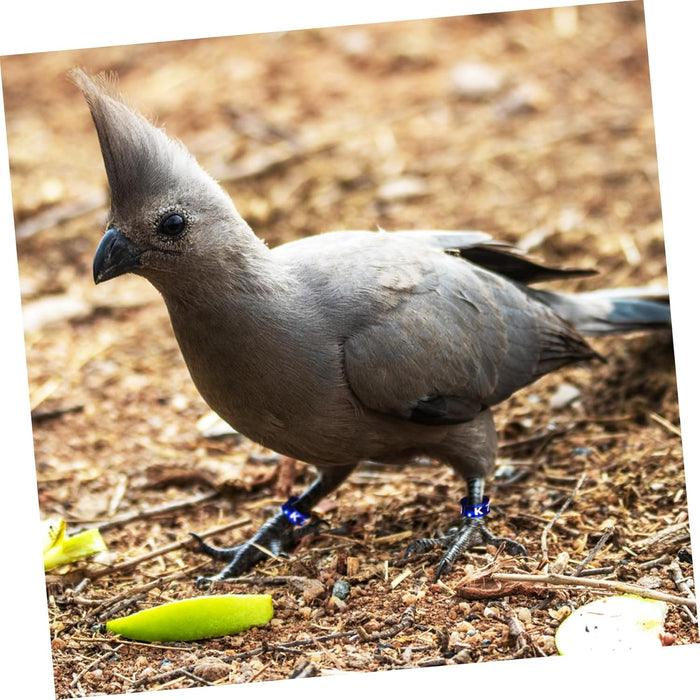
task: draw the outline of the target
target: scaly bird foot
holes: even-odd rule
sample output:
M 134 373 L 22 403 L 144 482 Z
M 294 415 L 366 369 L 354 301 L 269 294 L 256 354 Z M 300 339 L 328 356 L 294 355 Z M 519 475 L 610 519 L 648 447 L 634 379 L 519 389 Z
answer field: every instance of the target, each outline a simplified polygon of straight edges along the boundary
M 264 523 L 250 540 L 234 547 L 222 548 L 208 544 L 203 538 L 195 533 L 190 533 L 198 542 L 199 551 L 219 561 L 227 562 L 226 566 L 218 573 L 208 577 L 202 576 L 197 578 L 195 584 L 198 589 L 207 589 L 216 581 L 240 576 L 246 573 L 256 565 L 271 555 L 275 557 L 287 557 L 305 535 L 318 532 L 325 521 L 315 517 L 310 523 L 300 526 L 293 525 L 284 513 L 278 513 Z
M 444 537 L 420 539 L 408 546 L 405 556 L 409 556 L 429 551 L 436 545 L 446 550 L 436 572 L 436 581 L 445 573 L 449 572 L 457 558 L 465 551 L 475 546 L 492 545 L 496 547 L 504 546 L 506 552 L 514 556 L 526 556 L 526 549 L 516 541 L 506 538 L 501 538 L 493 536 L 479 518 L 465 518 L 461 526 L 452 530 Z

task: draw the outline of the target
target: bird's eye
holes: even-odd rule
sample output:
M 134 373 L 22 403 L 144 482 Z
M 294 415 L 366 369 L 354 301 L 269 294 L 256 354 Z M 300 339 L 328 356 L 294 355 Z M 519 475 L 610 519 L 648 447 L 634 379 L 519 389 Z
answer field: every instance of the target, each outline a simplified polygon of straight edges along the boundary
M 160 233 L 168 237 L 175 237 L 180 235 L 185 229 L 187 224 L 186 220 L 181 214 L 175 213 L 170 213 L 163 218 L 160 223 L 158 229 Z

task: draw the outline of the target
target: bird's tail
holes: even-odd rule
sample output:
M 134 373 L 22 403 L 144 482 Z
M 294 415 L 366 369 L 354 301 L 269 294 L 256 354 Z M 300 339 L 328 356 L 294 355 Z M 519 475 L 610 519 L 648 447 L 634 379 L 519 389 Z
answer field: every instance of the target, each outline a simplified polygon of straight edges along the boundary
M 549 306 L 559 315 L 570 323 L 584 336 L 599 336 L 667 328 L 671 328 L 671 317 L 668 290 L 654 287 L 608 289 L 572 294 L 555 292 L 544 290 L 530 289 L 538 299 Z

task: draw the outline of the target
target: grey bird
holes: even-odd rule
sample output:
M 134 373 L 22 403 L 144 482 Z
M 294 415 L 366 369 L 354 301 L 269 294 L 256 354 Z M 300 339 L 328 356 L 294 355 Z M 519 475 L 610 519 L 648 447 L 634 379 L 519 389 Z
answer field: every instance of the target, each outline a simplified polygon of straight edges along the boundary
M 217 575 L 197 579 L 200 588 L 220 579 L 240 576 L 266 557 L 265 549 L 277 555 L 295 546 L 320 499 L 334 490 L 362 460 L 399 464 L 421 455 L 448 463 L 467 482 L 460 525 L 443 538 L 418 540 L 407 553 L 421 552 L 438 542 L 445 550 L 436 575 L 447 572 L 461 553 L 475 545 L 501 544 L 514 556 L 526 553 L 520 543 L 492 535 L 483 523 L 490 506 L 483 487 L 496 462 L 497 440 L 491 408 L 545 374 L 570 363 L 599 357 L 582 337 L 670 326 L 668 294 L 663 290 L 635 289 L 566 294 L 533 288 L 532 283 L 590 274 L 591 270 L 557 269 L 535 262 L 517 249 L 474 231 L 332 232 L 269 248 L 253 233 L 223 189 L 201 168 L 186 148 L 123 103 L 111 80 L 75 69 L 70 75 L 85 95 L 99 138 L 111 196 L 108 226 L 94 257 L 94 279 L 97 284 L 131 271 L 149 280 L 164 298 L 178 344 L 194 383 L 208 405 L 239 432 L 274 451 L 314 465 L 319 475 L 310 487 L 263 524 L 250 541 L 231 548 L 216 548 L 198 538 L 202 552 L 227 563 Z

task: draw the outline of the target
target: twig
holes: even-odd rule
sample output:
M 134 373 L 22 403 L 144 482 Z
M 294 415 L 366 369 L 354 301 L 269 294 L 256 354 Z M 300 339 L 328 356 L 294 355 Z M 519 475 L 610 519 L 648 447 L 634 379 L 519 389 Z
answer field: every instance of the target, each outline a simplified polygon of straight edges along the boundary
M 649 413 L 649 417 L 663 427 L 668 431 L 677 436 L 681 438 L 681 430 L 676 426 L 669 421 L 653 411 Z
M 438 658 L 433 658 L 421 661 L 416 665 L 421 668 L 422 668 L 443 666 L 447 664 L 447 660 L 442 657 L 436 657 Z
M 369 634 L 359 625 L 356 631 L 357 636 L 361 641 L 366 642 L 377 641 L 381 639 L 387 639 L 397 635 L 414 624 L 415 620 L 415 614 L 416 610 L 414 606 L 409 606 L 402 615 L 401 620 L 396 624 L 384 630 L 379 630 Z
M 129 481 L 127 475 L 121 472 L 118 476 L 114 492 L 109 500 L 108 511 L 107 511 L 111 518 L 116 513 L 126 493 Z
M 290 679 L 296 679 L 301 678 L 314 677 L 319 675 L 319 670 L 312 661 L 303 658 L 288 677 Z
M 306 577 L 295 575 L 288 575 L 282 576 L 281 576 L 233 577 L 224 579 L 217 581 L 217 585 L 237 584 L 258 585 L 264 586 L 293 584 L 297 582 L 308 580 Z
M 283 648 L 299 646 L 304 646 L 324 641 L 333 641 L 335 640 L 353 636 L 357 634 L 357 630 L 353 629 L 345 632 L 333 633 L 310 638 L 281 642 L 276 646 Z
M 213 683 L 204 679 L 199 676 L 195 675 L 194 673 L 187 669 L 182 668 L 181 671 L 181 675 L 182 675 L 197 683 L 207 686 L 213 686 Z
M 551 440 L 567 433 L 575 427 L 591 423 L 598 424 L 607 424 L 620 422 L 624 422 L 630 420 L 631 416 L 622 415 L 624 416 L 586 416 L 570 421 L 564 426 L 555 425 L 551 427 L 546 427 L 542 429 L 530 436 L 510 441 L 501 442 L 499 445 L 500 450 L 518 448 L 526 446 L 530 444 L 542 441 L 544 444 L 539 447 L 538 452 Z
M 91 521 L 81 521 L 81 525 L 90 522 L 96 528 L 103 532 L 136 520 L 153 518 L 161 515 L 170 514 L 175 511 L 199 505 L 213 499 L 219 495 L 215 489 L 180 501 L 170 502 L 155 507 L 150 509 L 142 509 L 121 514 L 114 517 L 108 520 L 94 523 Z
M 69 377 L 81 370 L 83 366 L 106 350 L 113 343 L 112 338 L 102 338 L 96 343 L 87 347 L 81 352 L 76 353 L 68 365 L 60 375 L 56 375 L 50 378 L 35 389 L 30 391 L 30 411 L 34 412 L 37 408 L 40 405 L 65 383 Z
M 268 644 L 253 649 L 238 653 L 226 658 L 226 662 L 243 660 L 251 657 L 260 655 L 269 650 L 274 651 L 285 651 L 296 646 L 303 646 L 315 644 L 322 641 L 333 640 L 350 637 L 357 634 L 357 630 L 351 630 L 346 632 L 329 634 L 311 638 L 278 643 L 273 646 Z M 195 665 L 190 665 L 170 670 L 154 676 L 141 678 L 135 681 L 131 687 L 133 689 L 152 683 L 157 683 L 171 680 L 181 675 L 185 672 L 193 672 Z
M 541 538 L 541 543 L 542 555 L 545 562 L 548 561 L 547 542 L 547 536 L 553 525 L 566 510 L 574 499 L 586 478 L 585 471 L 580 477 L 573 490 L 569 496 L 554 517 L 548 523 L 543 530 Z
M 31 419 L 34 424 L 39 424 L 69 414 L 82 412 L 85 409 L 83 404 L 76 405 L 45 411 L 31 411 Z
M 578 586 L 597 588 L 604 588 L 632 594 L 680 605 L 685 605 L 696 608 L 697 606 L 695 598 L 686 598 L 618 581 L 595 579 L 557 574 L 534 575 L 526 574 L 494 573 L 493 578 L 497 580 L 506 580 L 526 582 L 549 585 Z
M 81 198 L 65 203 L 61 203 L 50 207 L 29 218 L 25 219 L 16 226 L 15 232 L 17 240 L 27 238 L 37 233 L 68 220 L 71 220 L 90 212 L 99 209 L 107 204 L 106 192 L 102 189 L 89 192 Z
M 127 571 L 135 567 L 144 562 L 181 548 L 186 544 L 197 541 L 190 535 L 187 539 L 183 539 L 157 549 L 134 558 L 114 565 L 108 566 L 91 576 L 93 580 L 119 572 Z M 247 518 L 214 528 L 206 532 L 202 533 L 201 537 L 208 537 L 251 522 Z
M 216 179 L 229 183 L 262 177 L 277 169 L 294 163 L 311 155 L 318 155 L 327 151 L 331 151 L 338 146 L 339 142 L 323 143 L 303 145 L 282 149 L 278 146 L 272 146 L 258 151 L 233 165 L 213 165 L 208 169 Z
M 662 540 L 668 536 L 676 533 L 684 529 L 688 530 L 688 522 L 681 522 L 670 526 L 658 532 L 652 536 L 630 544 L 631 547 L 640 548 L 647 548 Z M 689 531 L 686 533 L 689 538 Z
M 534 641 L 531 636 L 524 627 L 513 610 L 504 602 L 501 605 L 507 616 L 506 622 L 508 627 L 509 635 L 514 638 L 516 654 L 520 652 L 528 646 L 532 649 L 536 656 L 545 657 L 545 653 Z
M 651 560 L 648 560 L 639 564 L 639 568 L 643 570 L 650 569 L 669 563 L 673 559 L 667 552 L 661 556 Z
M 132 587 L 106 600 L 101 601 L 78 598 L 71 596 L 69 591 L 66 592 L 66 602 L 81 605 L 93 605 L 97 604 L 88 617 L 84 621 L 88 626 L 99 619 L 100 615 L 108 610 L 111 616 L 116 610 L 127 606 L 140 597 L 142 597 L 152 589 L 160 587 L 189 573 L 192 569 L 185 569 L 166 576 L 160 577 L 143 585 Z M 123 602 L 127 604 L 119 606 Z
M 547 427 L 537 432 L 530 436 L 500 443 L 499 448 L 502 450 L 514 449 L 526 446 L 535 443 L 541 442 L 540 449 L 554 438 L 564 434 L 569 431 L 569 426 L 565 427 Z
M 602 567 L 589 569 L 581 572 L 578 575 L 585 577 L 591 576 L 606 575 L 613 573 L 615 569 L 611 565 L 606 567 Z
M 605 543 L 614 532 L 614 528 L 610 527 L 604 531 L 591 551 L 575 569 L 572 576 L 579 576 L 585 567 L 597 554 Z
M 186 667 L 181 667 L 163 672 L 159 674 L 148 677 L 143 677 L 137 680 L 132 684 L 131 689 L 133 690 L 142 686 L 153 682 L 160 683 L 171 680 L 193 670 L 196 665 L 192 664 Z
M 675 583 L 680 592 L 691 597 L 694 595 L 687 583 L 687 579 L 683 575 L 678 562 L 674 561 L 669 565 L 668 570 L 674 583 Z
M 69 687 L 73 687 L 78 684 L 81 677 L 104 661 L 111 657 L 123 647 L 123 644 L 119 644 L 118 646 L 103 653 L 99 657 L 83 668 L 76 674 L 74 676 L 69 685 Z
M 673 581 L 680 592 L 689 597 L 694 597 L 694 595 L 687 583 L 687 579 L 684 577 L 679 564 L 677 561 L 673 561 L 668 567 L 668 571 Z M 696 617 L 687 606 L 683 606 L 683 609 L 694 624 L 697 625 L 698 621 Z

